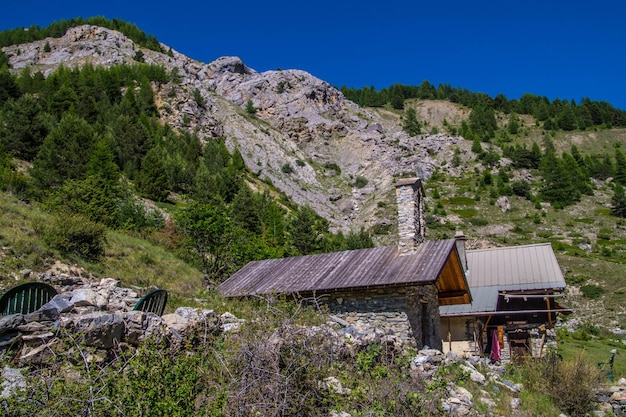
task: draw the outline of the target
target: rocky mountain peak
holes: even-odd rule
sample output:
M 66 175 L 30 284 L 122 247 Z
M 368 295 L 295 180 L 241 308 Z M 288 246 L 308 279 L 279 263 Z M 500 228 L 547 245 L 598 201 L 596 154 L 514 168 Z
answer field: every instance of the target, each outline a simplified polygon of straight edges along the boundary
M 46 75 L 60 66 L 72 67 L 86 64 L 108 66 L 141 62 L 163 66 L 176 75 L 177 81 L 154 87 L 162 120 L 177 129 L 194 131 L 203 141 L 222 136 L 230 150 L 238 149 L 252 172 L 280 189 L 298 204 L 307 204 L 330 221 L 334 228 L 346 231 L 387 221 L 386 216 L 393 216 L 395 212 L 382 213 L 378 202 L 386 199 L 393 190 L 393 182 L 401 174 L 431 176 L 435 163 L 430 154 L 445 152 L 460 139 L 439 135 L 408 136 L 399 126 L 398 117 L 388 118 L 359 107 L 328 83 L 302 70 L 278 70 L 259 72 L 247 67 L 239 57 L 221 57 L 207 64 L 191 59 L 162 44 L 167 53 L 156 52 L 139 46 L 119 32 L 96 26 L 86 25 L 69 29 L 64 36 L 3 48 L 15 72 L 28 68 Z M 354 181 L 359 177 L 365 179 L 357 188 Z M 247 108 L 249 102 L 254 108 L 253 115 Z M 202 100 L 197 100 L 198 91 Z

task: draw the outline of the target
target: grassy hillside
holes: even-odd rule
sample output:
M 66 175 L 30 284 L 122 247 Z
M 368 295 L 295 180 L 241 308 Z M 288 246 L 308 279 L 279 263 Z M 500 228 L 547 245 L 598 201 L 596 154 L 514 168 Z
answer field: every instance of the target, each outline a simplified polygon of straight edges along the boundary
M 32 280 L 23 276 L 20 271 L 31 270 L 33 274 L 50 272 L 82 276 L 88 279 L 96 279 L 104 277 L 112 277 L 121 280 L 122 286 L 140 288 L 155 286 L 167 289 L 172 295 L 168 308 L 174 308 L 181 305 L 194 305 L 194 298 L 204 290 L 201 271 L 189 265 L 165 247 L 167 237 L 164 232 L 156 232 L 150 236 L 142 237 L 109 229 L 106 234 L 105 256 L 98 262 L 89 262 L 77 256 L 65 255 L 50 247 L 35 230 L 35 222 L 53 222 L 53 215 L 42 210 L 36 206 L 25 203 L 6 193 L 0 193 L 0 269 L 0 286 L 8 288 L 25 279 Z

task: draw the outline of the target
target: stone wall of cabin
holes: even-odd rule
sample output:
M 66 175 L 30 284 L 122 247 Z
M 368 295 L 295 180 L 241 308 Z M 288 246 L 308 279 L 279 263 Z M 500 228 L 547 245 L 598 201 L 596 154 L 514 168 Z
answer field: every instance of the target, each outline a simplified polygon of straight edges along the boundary
M 426 345 L 432 348 L 441 349 L 440 323 L 438 299 L 438 294 L 435 285 L 422 285 L 410 287 L 384 288 L 346 292 L 338 292 L 319 297 L 322 302 L 328 306 L 330 313 L 358 329 L 359 327 L 368 326 L 380 329 L 386 333 L 396 335 L 407 344 L 414 347 L 421 348 Z

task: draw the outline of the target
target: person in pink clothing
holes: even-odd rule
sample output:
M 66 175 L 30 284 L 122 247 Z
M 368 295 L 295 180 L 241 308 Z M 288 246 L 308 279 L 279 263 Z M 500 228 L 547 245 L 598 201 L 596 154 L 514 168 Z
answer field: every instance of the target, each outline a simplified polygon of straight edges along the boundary
M 492 340 L 491 353 L 490 357 L 494 362 L 498 362 L 501 360 L 500 349 L 500 348 L 497 331 L 496 332 L 495 328 L 492 334 Z

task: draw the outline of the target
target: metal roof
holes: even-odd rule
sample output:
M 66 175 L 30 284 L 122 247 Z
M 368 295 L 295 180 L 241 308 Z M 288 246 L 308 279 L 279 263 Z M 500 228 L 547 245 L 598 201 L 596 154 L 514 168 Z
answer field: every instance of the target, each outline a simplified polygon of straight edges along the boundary
M 435 282 L 451 254 L 456 248 L 454 239 L 427 241 L 419 245 L 416 252 L 400 256 L 396 246 L 382 247 L 303 256 L 250 262 L 220 285 L 219 290 L 223 295 L 231 297 L 271 293 L 301 293 L 324 292 L 392 286 L 405 286 L 418 283 L 425 284 Z
M 531 293 L 551 293 L 563 291 L 566 285 L 563 275 L 555 255 L 549 243 L 538 244 L 467 251 L 468 270 L 467 279 L 473 299 L 472 304 L 444 306 L 439 307 L 441 316 L 457 316 L 470 314 L 495 312 L 497 308 L 498 296 L 500 292 Z

